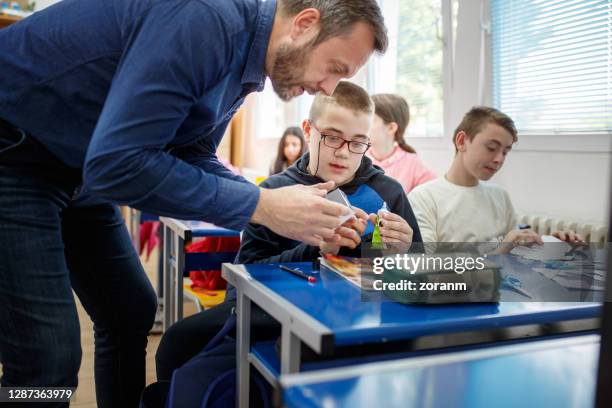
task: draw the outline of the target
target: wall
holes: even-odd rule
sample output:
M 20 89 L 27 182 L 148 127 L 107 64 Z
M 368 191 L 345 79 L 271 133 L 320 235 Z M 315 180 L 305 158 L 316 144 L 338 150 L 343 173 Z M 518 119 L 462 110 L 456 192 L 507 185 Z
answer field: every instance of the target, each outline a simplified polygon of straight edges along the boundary
M 510 192 L 517 210 L 524 214 L 545 214 L 574 219 L 607 223 L 609 211 L 610 183 L 610 152 L 553 152 L 531 151 L 527 149 L 513 152 L 504 169 L 496 181 Z
M 35 9 L 36 11 L 41 10 L 51 5 L 60 1 L 61 0 L 36 0 L 36 4 Z

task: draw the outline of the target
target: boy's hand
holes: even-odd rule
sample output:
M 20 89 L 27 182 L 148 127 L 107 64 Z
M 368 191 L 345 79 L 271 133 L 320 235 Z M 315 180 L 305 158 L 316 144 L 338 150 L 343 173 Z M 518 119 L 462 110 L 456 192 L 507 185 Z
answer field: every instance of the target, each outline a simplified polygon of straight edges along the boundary
M 536 244 L 543 245 L 543 242 L 541 238 L 536 232 L 531 229 L 524 229 L 520 230 L 513 230 L 508 233 L 505 237 L 502 242 L 508 245 L 502 245 L 499 252 L 507 253 L 512 249 L 517 246 L 530 246 Z
M 380 211 L 381 217 L 380 230 L 382 241 L 398 251 L 404 252 L 408 250 L 412 243 L 413 231 L 409 224 L 400 216 L 388 211 Z M 369 214 L 370 220 L 374 225 L 376 222 L 376 214 Z
M 569 230 L 570 231 L 555 231 L 550 234 L 557 238 L 570 244 L 577 245 L 583 245 L 586 243 L 582 237 L 577 233 L 573 231 Z
M 331 240 L 322 240 L 319 245 L 321 252 L 337 255 L 341 247 L 347 247 L 353 249 L 357 247 L 361 242 L 361 237 L 367 225 L 367 214 L 359 208 L 353 207 L 355 213 L 355 217 L 345 222 L 343 225 L 336 229 L 337 236 Z
M 260 189 L 260 198 L 255 211 L 251 219 L 253 223 L 264 225 L 280 235 L 312 245 L 318 246 L 322 239 L 327 240 L 339 239 L 338 235 L 335 230 L 339 227 L 339 217 L 348 213 L 347 207 L 324 198 L 328 191 L 334 188 L 334 183 L 331 181 L 311 186 L 296 185 L 274 189 Z

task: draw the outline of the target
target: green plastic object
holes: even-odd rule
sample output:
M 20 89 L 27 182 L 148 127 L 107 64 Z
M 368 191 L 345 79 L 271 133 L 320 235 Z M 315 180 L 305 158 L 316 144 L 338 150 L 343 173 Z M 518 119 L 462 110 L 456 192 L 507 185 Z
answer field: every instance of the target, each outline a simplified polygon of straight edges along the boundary
M 388 211 L 388 208 L 386 202 L 383 202 L 383 206 L 378 210 L 376 218 L 376 222 L 374 226 L 374 229 L 372 237 L 372 248 L 377 249 L 386 249 L 386 246 L 382 240 L 382 237 L 380 231 L 381 211 Z

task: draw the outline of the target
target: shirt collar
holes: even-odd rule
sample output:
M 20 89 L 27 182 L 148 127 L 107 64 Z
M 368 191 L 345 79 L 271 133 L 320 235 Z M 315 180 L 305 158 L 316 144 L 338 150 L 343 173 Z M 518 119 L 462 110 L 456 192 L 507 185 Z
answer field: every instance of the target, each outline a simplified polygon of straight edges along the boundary
M 265 59 L 276 10 L 276 0 L 259 0 L 258 5 L 258 14 L 256 24 L 256 30 L 251 48 L 248 56 L 246 65 L 241 82 L 243 86 L 249 84 L 255 84 L 255 91 L 261 91 L 264 87 L 266 77 L 265 68 Z
M 379 165 L 386 166 L 390 165 L 393 163 L 404 156 L 403 153 L 404 153 L 403 149 L 400 148 L 399 145 L 395 144 L 395 146 L 392 152 L 388 157 L 384 159 L 379 161 L 375 161 L 381 164 Z

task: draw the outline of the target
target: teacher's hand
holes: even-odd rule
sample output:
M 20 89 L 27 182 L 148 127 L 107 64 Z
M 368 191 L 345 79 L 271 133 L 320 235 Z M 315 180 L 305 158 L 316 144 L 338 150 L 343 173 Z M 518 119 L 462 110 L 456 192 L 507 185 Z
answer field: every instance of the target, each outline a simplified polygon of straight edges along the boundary
M 340 238 L 335 231 L 340 224 L 340 216 L 350 212 L 347 207 L 324 198 L 329 191 L 335 187 L 333 181 L 310 186 L 296 185 L 274 189 L 261 189 L 260 199 L 250 222 L 263 225 L 280 235 L 318 247 L 321 240 L 332 240 Z

